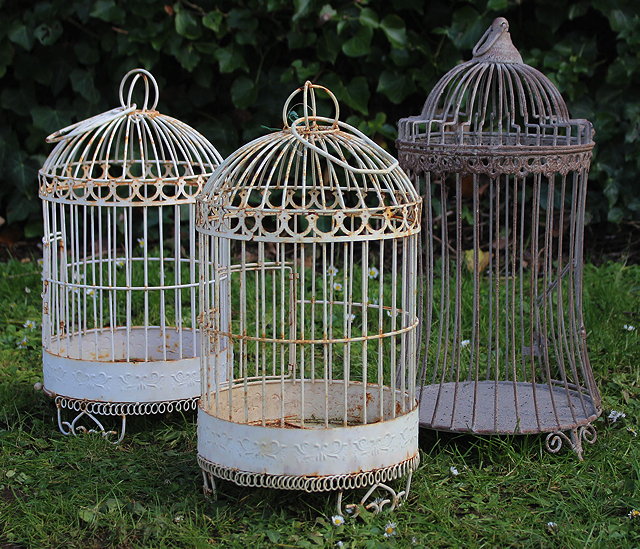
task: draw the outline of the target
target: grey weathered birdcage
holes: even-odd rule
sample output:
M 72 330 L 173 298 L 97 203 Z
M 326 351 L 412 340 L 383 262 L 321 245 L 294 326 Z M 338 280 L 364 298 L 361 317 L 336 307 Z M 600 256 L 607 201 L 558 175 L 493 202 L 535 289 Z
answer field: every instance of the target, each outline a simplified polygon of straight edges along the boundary
M 65 434 L 96 431 L 120 441 L 124 435 L 127 415 L 194 409 L 200 394 L 199 349 L 195 304 L 198 285 L 195 234 L 195 197 L 221 160 L 219 153 L 201 134 L 180 121 L 157 112 L 158 88 L 154 77 L 142 68 L 128 72 L 120 84 L 121 106 L 54 133 L 47 140 L 57 144 L 38 174 L 44 215 L 43 320 L 43 368 L 45 392 L 56 398 L 59 429 Z M 119 432 L 105 429 L 99 415 L 122 417 Z M 135 85 L 140 80 L 145 85 L 142 109 L 131 103 Z M 61 411 L 68 408 L 75 416 L 70 422 L 63 419 Z M 130 84 L 125 94 L 125 84 L 130 77 Z
M 258 138 L 230 155 L 216 171 L 197 200 L 201 283 L 203 395 L 198 415 L 198 453 L 207 489 L 214 489 L 214 476 L 243 485 L 314 491 L 340 490 L 339 509 L 344 489 L 370 488 L 362 501 L 373 510 L 396 505 L 409 487 L 397 493 L 385 483 L 411 474 L 418 464 L 418 413 L 415 389 L 417 325 L 417 260 L 421 199 L 395 159 L 360 132 L 338 120 L 338 103 L 330 90 L 308 82 L 290 96 L 283 110 L 284 129 Z M 335 119 L 317 116 L 315 89 L 327 92 L 335 107 Z M 301 92 L 303 114 L 289 125 L 290 103 Z M 385 496 L 368 501 L 378 487 Z M 216 388 L 211 380 L 229 379 Z
M 588 171 L 594 142 L 591 122 L 571 118 L 559 92 L 547 77 L 523 62 L 510 37 L 507 20 L 498 17 L 475 47 L 473 59 L 452 69 L 434 86 L 420 115 L 400 120 L 398 144 L 400 162 L 425 196 L 422 238 L 425 281 L 422 339 L 424 352 L 421 368 L 421 425 L 439 430 L 488 434 L 547 433 L 546 448 L 556 453 L 565 441 L 582 457 L 582 441 L 594 442 L 597 434 L 591 423 L 601 414 L 601 403 L 588 358 L 582 308 L 583 236 Z

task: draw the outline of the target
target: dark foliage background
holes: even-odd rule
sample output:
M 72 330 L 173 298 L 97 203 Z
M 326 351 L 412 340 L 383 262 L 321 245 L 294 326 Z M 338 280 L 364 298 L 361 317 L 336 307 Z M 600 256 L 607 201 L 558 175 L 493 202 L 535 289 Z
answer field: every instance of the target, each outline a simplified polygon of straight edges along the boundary
M 0 215 L 30 238 L 40 234 L 40 206 L 37 196 L 37 171 L 51 147 L 43 139 L 55 130 L 118 105 L 117 90 L 122 75 L 138 65 L 151 70 L 160 84 L 159 110 L 193 125 L 213 142 L 224 156 L 251 138 L 280 125 L 282 103 L 293 89 L 309 78 L 332 88 L 343 105 L 343 117 L 393 151 L 397 119 L 419 112 L 429 90 L 448 69 L 469 57 L 473 46 L 496 15 L 508 17 L 513 39 L 527 63 L 545 72 L 560 88 L 574 117 L 588 117 L 596 127 L 598 144 L 592 170 L 588 222 L 637 225 L 640 219 L 640 1 L 634 0 L 491 0 L 463 1 L 431 0 L 357 1 L 331 0 L 191 0 L 168 4 L 154 0 L 53 0 L 0 2 Z

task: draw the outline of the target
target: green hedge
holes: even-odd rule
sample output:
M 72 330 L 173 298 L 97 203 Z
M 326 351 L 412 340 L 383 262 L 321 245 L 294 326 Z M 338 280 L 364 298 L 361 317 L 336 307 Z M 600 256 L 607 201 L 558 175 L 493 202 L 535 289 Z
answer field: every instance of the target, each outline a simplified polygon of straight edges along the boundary
M 393 151 L 397 119 L 418 112 L 429 90 L 444 72 L 469 56 L 472 47 L 496 15 L 509 18 L 513 40 L 527 62 L 545 72 L 560 88 L 574 116 L 590 118 L 596 127 L 598 145 L 592 171 L 589 217 L 591 222 L 608 221 L 616 223 L 640 219 L 640 149 L 640 18 L 637 0 L 479 0 L 471 3 L 442 0 L 347 1 L 341 0 L 197 0 L 166 4 L 153 0 L 52 0 L 36 2 L 1 2 L 0 37 L 0 212 L 10 225 L 19 223 L 30 237 L 40 233 L 40 207 L 37 197 L 36 171 L 50 150 L 44 136 L 70 123 L 116 106 L 119 81 L 127 70 L 141 65 L 155 73 L 161 89 L 159 110 L 189 122 L 209 138 L 224 156 L 245 141 L 279 125 L 282 105 L 288 94 L 307 78 L 331 87 L 344 106 L 343 117 Z

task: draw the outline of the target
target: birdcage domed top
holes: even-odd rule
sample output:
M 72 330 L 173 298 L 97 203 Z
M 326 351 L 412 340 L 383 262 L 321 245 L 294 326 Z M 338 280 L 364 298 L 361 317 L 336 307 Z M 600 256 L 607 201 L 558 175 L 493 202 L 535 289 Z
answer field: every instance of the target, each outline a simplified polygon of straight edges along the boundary
M 521 55 L 512 43 L 507 20 L 499 16 L 490 26 L 473 49 L 473 58 L 453 68 L 438 82 L 429 95 L 420 115 L 400 120 L 398 142 L 425 141 L 432 145 L 482 147 L 552 147 L 593 145 L 591 124 L 585 120 L 571 119 L 565 102 L 557 88 L 544 74 L 523 62 Z
M 308 82 L 290 95 L 283 109 L 283 129 L 258 138 L 232 153 L 211 176 L 198 200 L 200 206 L 199 229 L 208 234 L 248 240 L 306 241 L 397 238 L 420 231 L 421 199 L 396 159 L 357 129 L 339 120 L 339 105 L 333 93 L 326 88 Z M 324 90 L 335 106 L 335 117 L 329 118 L 317 115 L 315 90 Z M 302 92 L 302 115 L 289 124 L 293 98 Z
M 41 198 L 66 202 L 86 202 L 92 204 L 149 205 L 153 204 L 193 202 L 204 183 L 223 159 L 209 141 L 193 128 L 177 119 L 159 113 L 156 109 L 159 97 L 158 85 L 152 74 L 143 69 L 134 69 L 123 77 L 119 88 L 120 106 L 62 129 L 48 136 L 47 141 L 57 143 L 39 172 Z M 133 101 L 134 88 L 140 80 L 143 84 L 143 101 L 140 109 Z

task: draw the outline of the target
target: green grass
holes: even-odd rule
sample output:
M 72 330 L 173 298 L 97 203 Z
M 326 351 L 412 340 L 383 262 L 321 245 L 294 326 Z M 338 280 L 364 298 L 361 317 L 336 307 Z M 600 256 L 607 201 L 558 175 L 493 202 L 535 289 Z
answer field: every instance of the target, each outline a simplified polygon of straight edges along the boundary
M 585 274 L 585 311 L 591 362 L 603 394 L 605 415 L 612 409 L 626 412 L 626 417 L 613 424 L 598 419 L 599 442 L 586 448 L 584 463 L 567 450 L 556 456 L 543 451 L 543 437 L 477 437 L 421 432 L 422 463 L 414 478 L 409 503 L 390 515 L 348 519 L 343 527 L 331 526 L 336 494 L 308 494 L 244 488 L 220 482 L 220 498 L 212 503 L 203 497 L 196 455 L 194 416 L 176 414 L 131 420 L 125 441 L 116 448 L 97 436 L 65 437 L 57 431 L 52 403 L 44 394 L 33 392 L 33 383 L 41 379 L 40 346 L 40 283 L 37 263 L 12 261 L 0 266 L 0 547 L 267 547 L 333 547 L 339 539 L 347 547 L 586 547 L 640 547 L 640 521 L 626 518 L 631 509 L 640 507 L 640 439 L 626 428 L 640 429 L 640 267 L 609 264 L 599 267 L 587 266 Z M 397 524 L 397 535 L 385 540 L 381 531 L 389 519 Z M 39 321 L 35 331 L 22 326 L 27 319 Z M 622 329 L 626 323 L 639 327 L 633 333 Z M 547 529 L 547 522 L 557 522 L 556 530 Z M 453 477 L 449 467 L 456 467 L 461 474 Z M 26 348 L 17 345 L 26 336 Z

